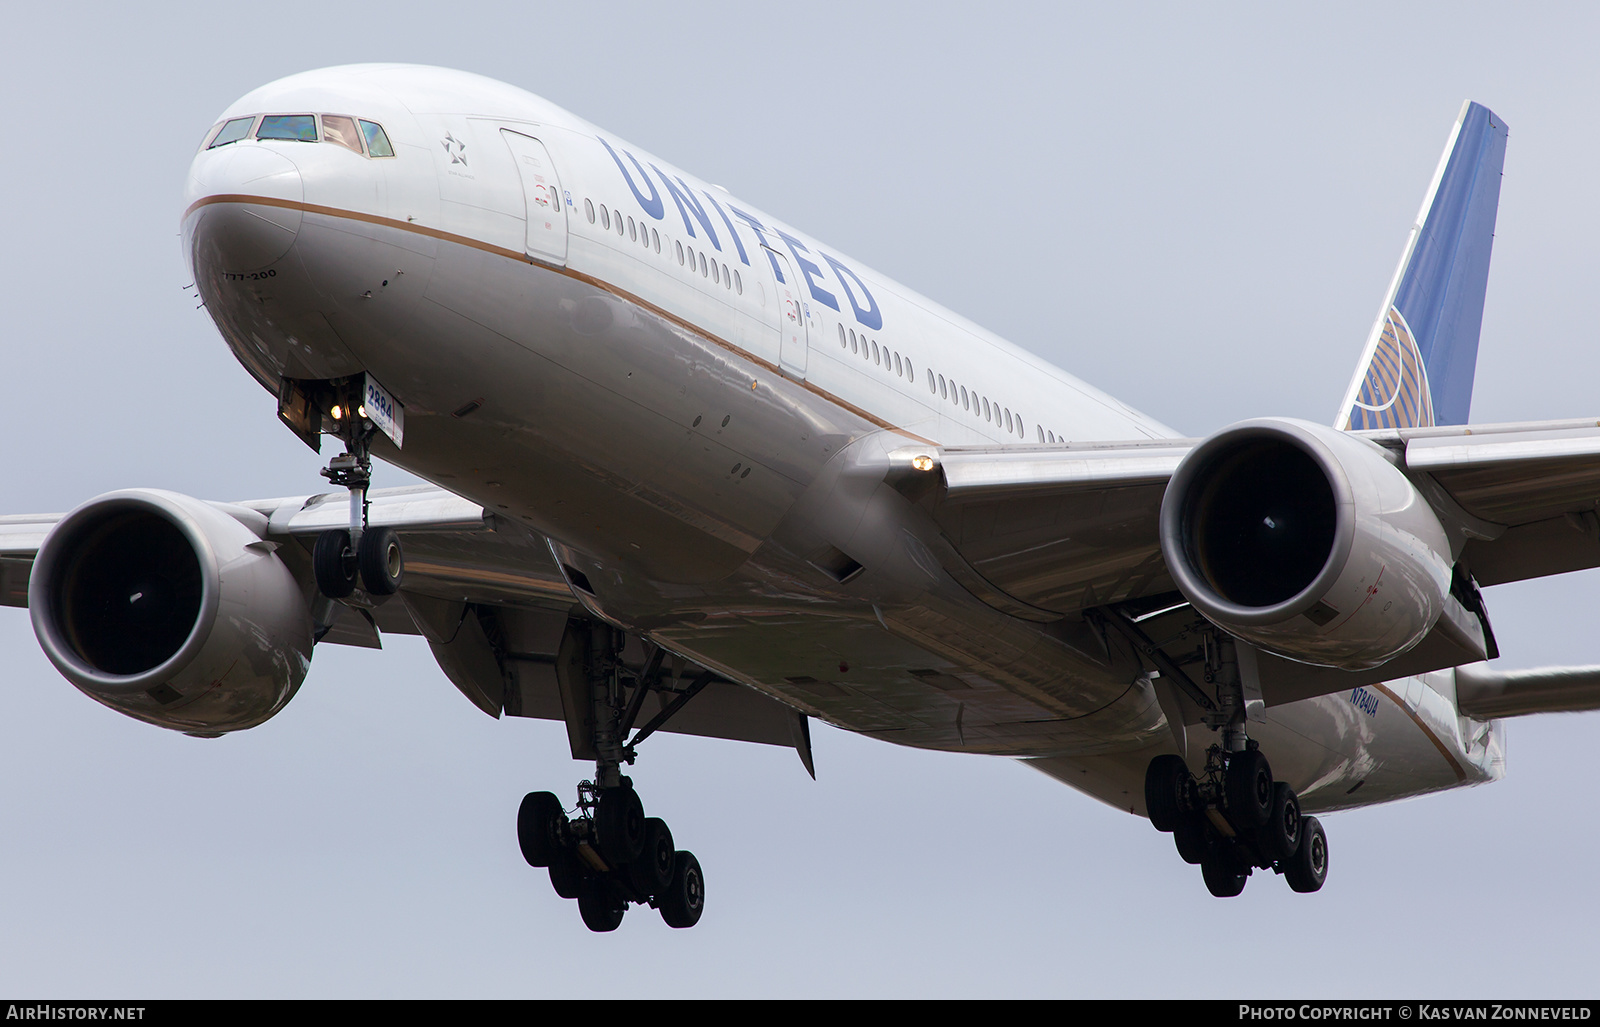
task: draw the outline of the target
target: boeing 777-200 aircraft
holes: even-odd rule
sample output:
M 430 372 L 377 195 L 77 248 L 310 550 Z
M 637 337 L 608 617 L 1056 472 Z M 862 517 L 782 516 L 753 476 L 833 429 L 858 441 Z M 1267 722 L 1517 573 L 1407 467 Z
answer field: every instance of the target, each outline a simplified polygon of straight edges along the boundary
M 424 635 L 446 677 L 485 714 L 563 720 L 573 756 L 596 766 L 571 801 L 534 791 L 516 819 L 522 852 L 597 932 L 616 929 L 630 903 L 653 905 L 674 928 L 694 925 L 704 905 L 703 874 L 623 772 L 657 730 L 792 746 L 810 770 L 810 718 L 903 745 L 1010 756 L 1167 831 L 1216 896 L 1238 895 L 1254 869 L 1273 870 L 1299 892 L 1318 890 L 1330 864 L 1320 813 L 1494 780 L 1503 774 L 1502 716 L 1600 707 L 1600 667 L 1501 673 L 1481 586 L 1600 565 L 1600 420 L 1467 426 L 1507 129 L 1486 107 L 1462 107 L 1334 424 L 1261 417 L 1191 440 L 902 287 L 775 217 L 526 92 L 467 73 L 375 64 L 303 73 L 254 90 L 227 108 L 199 147 L 187 184 L 181 231 L 197 290 L 235 357 L 276 399 L 279 420 L 310 448 L 334 440 L 325 493 L 223 504 L 142 488 L 97 496 L 65 515 L 0 518 L 0 599 L 28 609 L 42 649 L 66 678 L 97 702 L 154 725 L 208 738 L 262 724 L 295 696 L 318 644 L 374 646 L 385 631 Z M 371 489 L 374 457 L 434 484 Z

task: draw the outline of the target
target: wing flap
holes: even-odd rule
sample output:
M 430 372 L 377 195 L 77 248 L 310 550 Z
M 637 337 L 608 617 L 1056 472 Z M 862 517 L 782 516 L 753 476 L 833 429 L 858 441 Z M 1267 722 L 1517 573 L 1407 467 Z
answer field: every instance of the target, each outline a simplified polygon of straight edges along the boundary
M 1165 484 L 1195 440 L 1140 440 L 1126 442 L 1074 443 L 941 449 L 937 455 L 945 486 L 933 499 L 933 515 L 964 566 L 951 571 L 970 588 L 972 577 L 1022 605 L 1059 615 L 1173 589 L 1160 554 L 1156 527 Z M 997 601 L 973 590 L 993 606 Z
M 1172 440 L 1159 443 L 1115 443 L 1102 446 L 1052 446 L 1047 444 L 993 448 L 955 448 L 943 450 L 941 459 L 948 498 L 955 502 L 967 497 L 990 500 L 1010 495 L 1057 493 L 1079 489 L 1095 491 L 1107 488 L 1165 484 L 1196 440 Z

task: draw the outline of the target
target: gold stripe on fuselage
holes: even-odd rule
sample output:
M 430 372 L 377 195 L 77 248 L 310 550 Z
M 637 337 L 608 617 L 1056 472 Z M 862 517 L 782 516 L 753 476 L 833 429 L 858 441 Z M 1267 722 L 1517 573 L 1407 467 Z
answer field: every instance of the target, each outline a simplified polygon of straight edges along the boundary
M 649 311 L 778 376 L 784 376 L 779 366 L 710 333 L 700 326 L 599 278 L 565 267 L 550 264 L 520 252 L 472 238 L 398 219 L 286 199 L 239 194 L 219 194 L 198 199 L 184 212 L 184 220 L 201 207 L 222 203 L 236 203 L 276 207 L 373 224 L 473 248 L 498 256 L 533 265 L 587 284 Z M 896 425 L 805 380 L 795 384 L 876 426 L 932 446 L 940 444 Z

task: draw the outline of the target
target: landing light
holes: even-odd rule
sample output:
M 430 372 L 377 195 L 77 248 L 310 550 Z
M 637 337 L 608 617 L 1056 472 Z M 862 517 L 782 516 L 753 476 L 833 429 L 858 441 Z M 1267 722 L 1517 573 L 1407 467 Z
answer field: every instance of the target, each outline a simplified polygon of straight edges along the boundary
M 357 415 L 362 418 L 366 418 L 368 416 L 366 411 L 364 405 L 359 405 L 357 409 Z
M 911 463 L 914 468 L 920 471 L 929 471 L 933 469 L 934 465 L 934 461 L 932 457 L 925 455 L 918 455 L 912 459 Z
M 341 419 L 343 414 L 342 408 L 336 404 L 332 406 L 330 411 L 332 418 L 337 421 Z

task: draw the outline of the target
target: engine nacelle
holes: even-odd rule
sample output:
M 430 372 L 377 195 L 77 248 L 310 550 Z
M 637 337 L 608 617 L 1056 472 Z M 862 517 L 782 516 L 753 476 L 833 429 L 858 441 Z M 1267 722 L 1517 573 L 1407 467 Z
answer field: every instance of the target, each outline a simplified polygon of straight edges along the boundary
M 1161 544 L 1168 568 L 1183 594 L 1203 616 L 1237 637 L 1302 663 L 1353 670 L 1376 667 L 1419 643 L 1435 625 L 1448 599 L 1453 563 L 1447 537 L 1430 505 L 1375 444 L 1335 429 L 1299 420 L 1262 418 L 1226 427 L 1186 455 L 1169 483 L 1161 510 Z
M 66 515 L 47 536 L 37 555 L 28 586 L 31 621 L 45 654 L 65 677 L 88 696 L 126 715 L 164 727 L 207 737 L 251 727 L 268 720 L 290 700 L 307 674 L 313 643 L 310 615 L 301 587 L 270 544 L 225 511 L 190 497 L 158 490 L 127 490 L 99 496 Z

